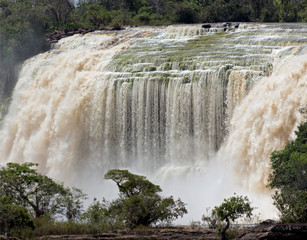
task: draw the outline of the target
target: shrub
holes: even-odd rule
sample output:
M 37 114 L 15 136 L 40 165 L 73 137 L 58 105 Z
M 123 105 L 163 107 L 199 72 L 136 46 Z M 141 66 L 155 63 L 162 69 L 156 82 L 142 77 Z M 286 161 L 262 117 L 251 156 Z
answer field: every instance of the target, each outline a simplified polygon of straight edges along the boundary
M 111 179 L 116 183 L 119 189 L 119 198 L 111 202 L 108 210 L 111 215 L 115 216 L 124 222 L 124 224 L 132 228 L 142 225 L 147 226 L 159 223 L 161 224 L 166 223 L 170 223 L 179 217 L 182 217 L 187 211 L 184 204 L 180 199 L 174 200 L 172 196 L 165 198 L 161 197 L 158 193 L 162 191 L 160 187 L 150 182 L 146 177 L 133 174 L 126 170 L 119 170 L 115 169 L 108 171 L 105 175 L 105 179 Z
M 296 133 L 297 138 L 293 141 L 287 144 L 287 145 L 283 150 L 275 151 L 271 154 L 271 162 L 272 172 L 269 176 L 269 187 L 276 190 L 273 196 L 274 204 L 280 212 L 282 222 L 292 222 L 307 223 L 307 122 L 301 125 Z
M 217 216 L 221 222 L 226 220 L 226 225 L 222 226 L 220 231 L 222 236 L 222 240 L 227 239 L 226 234 L 226 230 L 229 228 L 230 222 L 244 216 L 250 217 L 252 216 L 252 212 L 254 208 L 252 207 L 251 206 L 249 199 L 246 197 L 238 196 L 234 196 L 227 199 L 224 199 L 223 203 L 219 206 L 217 206 L 213 209 L 212 214 Z

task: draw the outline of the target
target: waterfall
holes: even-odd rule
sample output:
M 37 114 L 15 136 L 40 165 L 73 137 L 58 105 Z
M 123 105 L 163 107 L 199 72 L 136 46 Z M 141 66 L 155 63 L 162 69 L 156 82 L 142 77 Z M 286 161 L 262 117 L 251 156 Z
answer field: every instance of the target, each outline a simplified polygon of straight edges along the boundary
M 235 175 L 240 175 L 247 190 L 263 190 L 269 170 L 269 156 L 271 151 L 282 148 L 291 137 L 297 125 L 304 120 L 299 110 L 306 105 L 306 54 L 307 32 L 306 24 L 242 24 L 236 31 L 222 31 L 218 28 L 204 29 L 199 25 L 181 25 L 165 27 L 149 27 L 131 28 L 121 31 L 102 31 L 65 38 L 55 45 L 53 49 L 29 59 L 24 63 L 12 97 L 12 103 L 2 125 L 0 133 L 0 163 L 30 161 L 39 163 L 39 170 L 59 180 L 78 185 L 91 179 L 101 178 L 109 168 L 126 168 L 155 177 L 161 182 L 171 177 L 187 179 L 195 176 L 212 175 L 209 171 L 216 171 L 215 164 L 219 164 Z
M 267 183 L 267 178 L 270 171 L 270 155 L 275 150 L 280 150 L 284 148 L 289 140 L 293 140 L 294 136 L 294 132 L 299 124 L 305 121 L 304 116 L 300 110 L 307 106 L 307 48 L 304 49 L 305 54 L 299 54 L 288 59 L 274 70 L 272 76 L 264 78 L 255 85 L 252 90 L 237 108 L 231 121 L 230 134 L 226 142 L 225 149 L 221 150 L 222 155 L 227 155 L 236 173 L 241 176 L 241 182 L 244 178 L 243 184 L 250 189 L 255 189 L 264 190 Z

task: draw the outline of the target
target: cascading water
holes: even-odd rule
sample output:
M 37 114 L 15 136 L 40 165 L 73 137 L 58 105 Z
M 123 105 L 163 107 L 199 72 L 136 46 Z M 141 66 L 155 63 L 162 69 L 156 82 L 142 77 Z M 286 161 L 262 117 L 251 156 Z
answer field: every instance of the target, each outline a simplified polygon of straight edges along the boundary
M 200 25 L 184 26 L 130 28 L 117 32 L 99 32 L 62 39 L 51 51 L 36 56 L 25 62 L 13 94 L 13 99 L 0 133 L 0 163 L 33 161 L 39 163 L 40 171 L 67 183 L 80 186 L 97 182 L 109 168 L 128 168 L 156 179 L 166 191 L 178 194 L 185 200 L 194 202 L 184 194 L 199 195 L 199 201 L 210 199 L 209 203 L 218 204 L 217 199 L 240 190 L 239 184 L 252 191 L 263 189 L 269 169 L 269 155 L 272 150 L 282 148 L 293 134 L 294 128 L 304 120 L 299 111 L 307 103 L 306 62 L 307 29 L 305 24 L 242 24 L 236 31 L 224 32 L 217 28 L 202 29 Z M 196 205 L 198 212 L 204 213 L 205 205 Z M 240 175 L 242 184 L 230 181 Z M 199 192 L 211 195 L 202 197 Z

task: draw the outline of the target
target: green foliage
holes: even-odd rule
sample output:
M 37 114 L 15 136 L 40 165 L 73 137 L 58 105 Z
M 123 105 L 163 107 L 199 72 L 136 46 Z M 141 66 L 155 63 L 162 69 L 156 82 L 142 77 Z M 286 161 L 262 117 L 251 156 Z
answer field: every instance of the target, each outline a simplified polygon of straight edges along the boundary
M 33 229 L 35 228 L 34 223 L 26 208 L 17 205 L 11 204 L 12 200 L 11 198 L 7 197 L 0 197 L 0 235 L 4 235 L 6 233 L 10 233 L 13 231 L 20 233 L 22 229 L 29 228 Z
M 14 77 L 15 66 L 26 59 L 48 48 L 46 42 L 45 44 L 44 35 L 43 14 L 38 13 L 43 11 L 43 5 L 38 1 L 31 0 L 27 1 L 21 0 L 12 1 L 6 0 L 0 0 L 0 80 L 9 86 L 15 81 Z
M 245 215 L 248 217 L 252 217 L 252 213 L 253 207 L 251 207 L 249 200 L 247 197 L 239 196 L 234 196 L 227 199 L 224 199 L 224 201 L 220 206 L 216 206 L 213 210 L 212 213 L 217 215 L 220 220 L 224 221 L 228 219 L 232 221 L 233 221 Z
M 122 194 L 124 198 L 128 198 L 137 195 L 142 195 L 155 194 L 162 191 L 160 187 L 159 186 L 152 183 L 144 176 L 136 175 L 131 173 L 127 170 L 123 170 L 113 169 L 114 170 L 110 170 L 105 174 L 104 178 L 113 180 L 117 185 L 121 194 Z
M 245 216 L 249 218 L 252 216 L 253 207 L 251 207 L 251 203 L 247 197 L 239 196 L 235 195 L 227 199 L 224 199 L 223 203 L 219 206 L 214 207 L 212 214 L 216 214 L 216 215 L 220 221 L 226 221 L 227 224 L 221 228 L 221 231 L 222 239 L 227 239 L 226 236 L 226 231 L 229 227 L 231 221 L 229 220 L 234 221 L 239 218 Z
M 75 18 L 75 21 L 80 21 L 79 25 L 83 27 L 87 27 L 98 28 L 109 25 L 111 21 L 111 13 L 104 8 L 97 4 L 83 4 L 78 7 L 81 9 L 77 9 L 73 12 L 72 17 Z
M 109 230 L 113 230 L 118 229 L 123 227 L 123 223 L 117 216 L 113 216 L 110 212 L 109 209 L 110 203 L 108 202 L 104 199 L 100 202 L 95 199 L 94 198 L 94 202 L 89 206 L 87 210 L 83 215 L 82 219 L 88 224 L 92 226 L 92 231 L 100 232 Z
M 284 22 L 294 22 L 298 21 L 298 12 L 301 5 L 302 7 L 302 1 L 298 0 L 274 0 L 274 5 L 277 9 L 277 14 L 279 18 L 279 21 Z
M 13 204 L 27 207 L 31 213 L 38 217 L 45 214 L 52 216 L 59 214 L 61 215 L 65 214 L 71 220 L 77 217 L 82 207 L 81 199 L 85 197 L 80 190 L 65 188 L 62 184 L 58 184 L 48 177 L 38 173 L 36 169 L 32 169 L 38 164 L 30 163 L 19 164 L 17 163 L 8 163 L 6 167 L 2 167 L 0 171 L 0 196 L 9 197 L 12 199 Z
M 14 163 L 8 163 L 6 167 L 2 167 L 0 174 L 0 181 L 1 185 L 0 187 L 3 192 L 5 196 L 9 196 L 13 199 L 15 204 L 28 207 L 32 209 L 36 217 L 38 217 L 46 213 L 52 215 L 56 213 L 58 205 L 58 200 L 61 195 L 65 195 L 66 192 L 63 186 L 59 184 L 57 184 L 51 179 L 38 173 L 31 167 L 37 166 L 37 164 L 29 163 L 20 164 Z
M 133 174 L 126 170 L 119 170 L 115 169 L 108 171 L 105 175 L 105 179 L 111 179 L 116 183 L 120 191 L 119 198 L 111 202 L 108 210 L 111 215 L 116 216 L 128 226 L 132 228 L 140 225 L 147 226 L 159 223 L 170 223 L 174 220 L 184 215 L 187 211 L 184 203 L 179 199 L 174 201 L 173 197 L 163 198 L 158 193 L 162 191 L 160 187 L 150 182 L 146 177 Z
M 275 151 L 271 154 L 271 162 L 272 172 L 269 176 L 269 187 L 276 190 L 273 196 L 274 204 L 281 213 L 281 220 L 284 222 L 296 222 L 307 223 L 307 121 L 305 123 L 299 126 L 296 135 L 297 137 L 295 141 L 290 141 L 283 150 Z
M 104 223 L 107 213 L 108 204 L 104 199 L 101 203 L 95 199 L 94 198 L 94 202 L 89 206 L 87 210 L 83 215 L 83 219 L 87 221 L 88 223 L 93 224 L 97 224 Z
M 66 188 L 66 194 L 59 199 L 59 208 L 61 205 L 62 209 L 61 211 L 64 215 L 64 212 L 66 217 L 69 221 L 76 221 L 81 218 L 82 214 L 83 206 L 83 200 L 87 200 L 87 195 L 83 193 L 80 189 L 76 188 Z
M 107 229 L 102 229 L 97 227 L 97 225 L 93 224 L 79 222 L 67 221 L 55 221 L 47 215 L 44 215 L 40 217 L 35 219 L 34 220 L 36 228 L 32 231 L 23 231 L 22 233 L 24 237 L 28 239 L 32 239 L 36 237 L 38 237 L 50 235 L 67 235 L 74 234 L 78 235 L 85 234 L 98 234 L 105 230 L 109 230 Z
M 300 21 L 305 22 L 307 22 L 307 0 L 302 0 L 302 5 L 300 9 L 299 7 L 299 11 L 298 13 Z

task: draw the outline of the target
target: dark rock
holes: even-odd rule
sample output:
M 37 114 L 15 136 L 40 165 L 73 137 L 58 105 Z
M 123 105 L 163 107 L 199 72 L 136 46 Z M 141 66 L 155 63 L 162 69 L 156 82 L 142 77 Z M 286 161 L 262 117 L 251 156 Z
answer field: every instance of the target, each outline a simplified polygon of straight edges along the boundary
M 53 43 L 57 42 L 61 39 L 66 37 L 71 36 L 75 34 L 82 34 L 82 35 L 86 34 L 90 32 L 93 32 L 97 30 L 115 31 L 116 30 L 122 30 L 126 29 L 120 26 L 115 26 L 117 27 L 109 28 L 84 28 L 69 30 L 56 30 L 50 33 L 46 34 L 46 36 L 45 38 L 48 43 Z
M 263 221 L 259 224 L 262 225 L 274 224 L 278 223 L 277 222 L 271 219 L 268 219 Z
M 223 28 L 224 31 L 229 31 L 234 30 L 238 28 L 239 28 L 239 23 L 235 23 L 227 22 L 225 23 L 221 24 L 223 25 L 218 26 L 219 28 Z
M 203 23 L 202 28 L 209 29 L 212 27 L 211 24 L 204 24 Z
M 290 230 L 289 225 L 283 224 L 278 224 L 274 226 L 271 230 L 273 232 L 286 232 L 291 231 L 291 228 Z
M 292 240 L 307 239 L 307 224 L 277 224 L 275 223 L 271 224 L 268 222 L 275 222 L 272 220 L 266 220 L 264 224 L 263 222 L 258 226 L 253 228 L 245 229 L 243 233 L 238 239 L 245 240 L 263 239 L 268 240 L 284 240 L 288 239 Z
M 114 31 L 115 30 L 123 30 L 125 29 L 120 26 L 114 26 L 116 27 L 112 27 L 110 30 Z
M 232 25 L 232 23 L 230 22 L 226 22 L 224 25 L 225 27 L 230 28 Z

